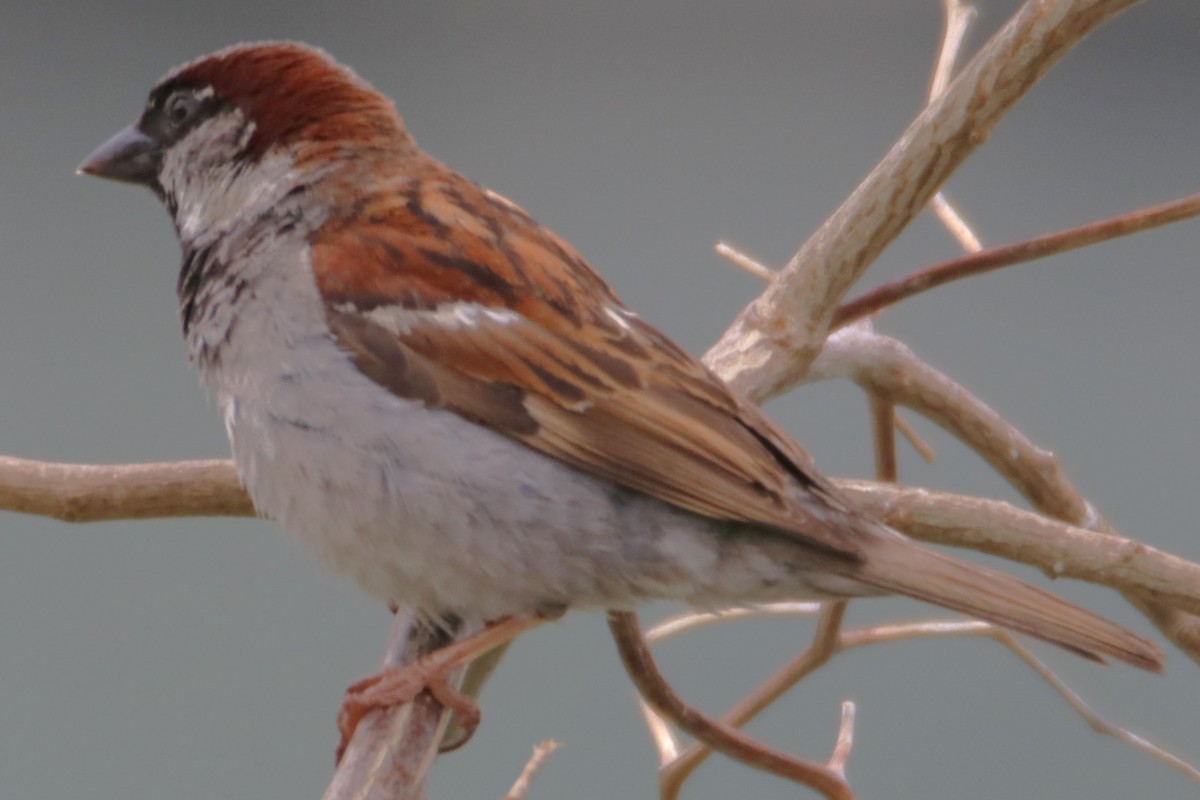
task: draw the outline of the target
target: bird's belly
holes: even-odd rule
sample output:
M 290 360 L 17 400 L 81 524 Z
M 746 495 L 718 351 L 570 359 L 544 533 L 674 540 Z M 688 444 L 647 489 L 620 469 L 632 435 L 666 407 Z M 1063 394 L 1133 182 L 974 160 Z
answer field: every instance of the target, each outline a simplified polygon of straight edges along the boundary
M 355 579 L 370 595 L 437 615 L 446 613 L 490 617 L 562 606 L 626 606 L 649 597 L 684 597 L 711 578 L 720 552 L 719 536 L 706 528 L 719 525 L 571 468 L 458 416 L 393 396 L 354 371 L 336 376 L 315 374 L 256 382 L 240 392 L 220 392 L 237 468 L 258 510 L 315 548 L 324 564 Z
M 809 554 L 785 539 L 743 525 L 707 519 L 577 470 L 452 413 L 398 397 L 369 380 L 331 343 L 315 357 L 311 342 L 303 373 L 282 366 L 272 374 L 257 368 L 241 380 L 229 368 L 216 382 L 239 473 L 258 510 L 315 548 L 320 560 L 334 571 L 348 575 L 376 599 L 408 606 L 434 618 L 450 613 L 477 620 L 564 607 L 627 607 L 646 599 L 677 599 L 703 606 L 813 594 L 805 585 Z

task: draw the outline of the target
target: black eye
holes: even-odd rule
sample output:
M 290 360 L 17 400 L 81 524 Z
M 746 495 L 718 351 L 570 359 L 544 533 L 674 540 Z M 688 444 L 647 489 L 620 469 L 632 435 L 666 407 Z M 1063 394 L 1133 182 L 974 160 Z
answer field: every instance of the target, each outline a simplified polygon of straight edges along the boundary
M 190 120 L 199 108 L 200 102 L 192 91 L 182 91 L 174 94 L 167 99 L 164 105 L 164 112 L 167 119 L 173 126 L 178 127 Z

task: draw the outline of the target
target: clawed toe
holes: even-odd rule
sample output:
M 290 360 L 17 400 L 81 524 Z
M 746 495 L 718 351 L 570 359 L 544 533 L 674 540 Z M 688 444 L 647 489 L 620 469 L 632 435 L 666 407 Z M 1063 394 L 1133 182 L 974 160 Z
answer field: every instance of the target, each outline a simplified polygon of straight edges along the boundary
M 543 622 L 539 617 L 515 618 L 507 617 L 490 623 L 472 635 L 434 651 L 412 664 L 384 670 L 350 686 L 338 716 L 340 740 L 335 759 L 340 762 L 361 720 L 372 710 L 411 702 L 424 691 L 428 691 L 443 707 L 456 713 L 465 735 L 456 743 L 458 747 L 470 738 L 480 721 L 480 711 L 472 698 L 452 685 L 450 678 L 454 671 L 487 652 L 504 645 L 520 633 Z
M 474 701 L 451 685 L 448 673 L 457 667 L 451 664 L 446 668 L 431 667 L 421 660 L 411 665 L 389 669 L 355 683 L 347 689 L 346 696 L 338 716 L 340 738 L 335 761 L 340 762 L 361 720 L 372 710 L 405 704 L 414 701 L 423 691 L 427 691 L 444 707 L 458 714 L 468 739 L 478 725 L 481 715 Z

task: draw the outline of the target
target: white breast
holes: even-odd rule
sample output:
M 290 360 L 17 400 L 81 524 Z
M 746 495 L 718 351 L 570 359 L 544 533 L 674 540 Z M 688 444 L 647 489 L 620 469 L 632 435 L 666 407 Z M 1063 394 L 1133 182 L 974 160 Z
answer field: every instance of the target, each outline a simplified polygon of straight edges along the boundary
M 327 327 L 304 247 L 299 241 L 239 266 L 252 278 L 234 303 L 217 302 L 188 338 L 211 342 L 218 330 L 223 342 L 202 373 L 219 397 L 238 470 L 258 510 L 313 546 L 326 566 L 353 577 L 372 596 L 418 609 L 433 618 L 448 612 L 483 620 L 558 606 L 627 607 L 645 598 L 676 598 L 703 605 L 741 600 L 798 597 L 796 549 L 777 537 L 760 542 L 732 524 L 705 519 L 573 469 L 454 414 L 398 397 L 364 376 L 337 345 Z

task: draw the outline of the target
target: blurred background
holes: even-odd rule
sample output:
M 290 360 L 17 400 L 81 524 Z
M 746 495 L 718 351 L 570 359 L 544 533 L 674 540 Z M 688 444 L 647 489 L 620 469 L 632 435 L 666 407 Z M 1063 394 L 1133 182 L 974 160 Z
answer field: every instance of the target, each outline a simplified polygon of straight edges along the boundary
M 579 247 L 634 309 L 700 354 L 761 287 L 711 252 L 720 238 L 778 266 L 857 184 L 922 106 L 941 21 L 936 1 L 818 0 L 810 2 L 237 2 L 176 3 L 47 1 L 4 8 L 0 40 L 0 453 L 54 461 L 135 462 L 227 456 L 223 427 L 187 365 L 173 295 L 179 252 L 167 217 L 150 193 L 72 175 L 87 152 L 137 115 L 147 90 L 168 67 L 231 42 L 291 37 L 322 45 L 392 96 L 422 145 L 472 178 L 509 196 Z M 330 776 L 342 688 L 375 669 L 390 617 L 350 585 L 323 574 L 304 550 L 265 521 L 212 519 L 71 525 L 0 513 L 0 794 L 16 799 L 318 797 Z M 1195 398 L 1200 378 L 1200 225 L 1191 222 L 958 284 L 905 303 L 879 322 L 1062 458 L 1067 473 L 1123 533 L 1200 561 L 1196 516 L 1200 447 Z M 807 681 L 749 728 L 774 746 L 823 759 L 830 750 L 843 697 L 860 704 L 851 782 L 863 798 L 1195 797 L 1198 786 L 1117 742 L 1094 735 L 1045 685 L 993 642 L 944 640 L 851 652 Z M 1035 88 L 948 186 L 986 244 L 1003 244 L 1200 190 L 1200 6 L 1190 0 L 1159 0 L 1130 10 L 1079 46 Z M 496 798 L 505 792 L 539 739 L 562 740 L 530 798 L 653 797 L 656 760 L 601 615 L 576 614 L 521 639 L 484 695 L 479 735 L 436 767 L 433 797 Z M 1162 679 L 1119 666 L 1104 670 L 1037 644 L 1033 647 L 1103 713 L 1193 759 L 1200 759 L 1200 671 L 1173 650 Z M 718 712 L 807 643 L 810 623 L 730 624 L 661 647 L 663 669 L 690 700 Z M 872 475 L 865 400 L 849 385 L 804 387 L 769 407 L 834 476 Z M 902 481 L 1013 500 L 1011 491 L 972 455 L 926 423 L 916 423 L 940 456 L 928 467 L 902 444 Z M 956 255 L 956 246 L 927 214 L 911 226 L 866 277 L 867 286 Z M 686 797 L 794 798 L 795 787 L 717 758 L 700 770 Z M 1150 635 L 1151 627 L 1110 591 L 1060 581 L 1054 590 Z M 849 624 L 944 615 L 905 600 L 852 603 Z M 986 0 L 968 43 L 976 48 L 1018 5 Z

